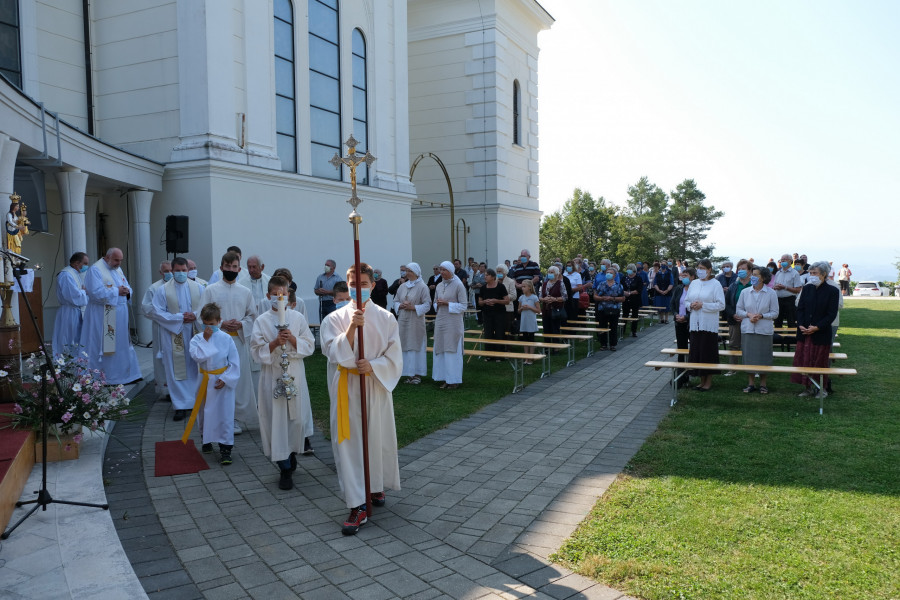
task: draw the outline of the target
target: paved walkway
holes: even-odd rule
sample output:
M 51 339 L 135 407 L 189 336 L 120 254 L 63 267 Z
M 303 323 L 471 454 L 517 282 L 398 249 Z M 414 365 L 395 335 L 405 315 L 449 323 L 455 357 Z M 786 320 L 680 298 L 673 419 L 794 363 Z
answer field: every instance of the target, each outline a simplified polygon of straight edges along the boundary
M 673 340 L 671 327 L 653 326 L 636 339 L 622 342 L 618 353 L 600 353 L 537 383 L 400 450 L 402 492 L 389 492 L 387 503 L 354 538 L 341 536 L 339 525 L 348 513 L 339 495 L 329 443 L 316 434 L 314 457 L 302 457 L 295 477 L 296 489 L 286 492 L 277 489 L 278 469 L 262 455 L 254 430 L 236 438 L 235 463 L 223 469 L 210 457 L 211 469 L 194 475 L 154 478 L 154 441 L 179 438 L 182 424 L 172 423 L 170 403 L 153 403 L 145 425 L 125 424 L 108 447 L 104 474 L 111 515 L 126 554 L 149 597 L 165 598 L 437 598 L 625 598 L 618 592 L 551 564 L 547 559 L 585 516 L 668 410 L 667 373 L 650 371 L 641 365 Z M 140 447 L 143 463 L 135 461 Z

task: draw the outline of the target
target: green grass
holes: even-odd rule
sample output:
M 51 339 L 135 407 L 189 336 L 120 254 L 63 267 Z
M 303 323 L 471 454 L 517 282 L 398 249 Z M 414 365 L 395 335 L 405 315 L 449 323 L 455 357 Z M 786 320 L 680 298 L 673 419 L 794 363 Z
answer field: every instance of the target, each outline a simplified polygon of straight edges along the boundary
M 838 339 L 849 358 L 838 365 L 857 368 L 858 376 L 834 380 L 835 394 L 825 400 L 825 415 L 818 415 L 818 400 L 796 398 L 800 386 L 789 383 L 786 375 L 770 376 L 770 396 L 741 394 L 746 377 L 715 378 L 711 393 L 683 392 L 679 402 L 574 534 L 553 558 L 581 573 L 636 596 L 649 599 L 690 598 L 900 598 L 900 369 L 900 301 L 847 300 Z
M 398 384 L 393 393 L 394 406 L 398 445 L 402 447 L 453 422 L 469 415 L 509 394 L 512 390 L 513 374 L 509 363 L 488 363 L 473 357 L 464 366 L 463 385 L 455 391 L 440 390 L 431 379 L 425 378 L 420 385 Z M 318 349 L 314 355 L 305 359 L 305 368 L 313 413 L 316 428 L 329 435 L 329 399 L 327 391 L 325 358 Z M 551 355 L 551 374 L 566 368 L 567 350 L 560 350 L 558 355 Z M 526 386 L 540 378 L 541 362 L 537 361 L 533 365 L 525 366 L 525 380 Z M 576 343 L 575 357 L 580 360 L 586 356 L 587 341 Z M 428 363 L 430 374 L 432 356 L 429 352 Z

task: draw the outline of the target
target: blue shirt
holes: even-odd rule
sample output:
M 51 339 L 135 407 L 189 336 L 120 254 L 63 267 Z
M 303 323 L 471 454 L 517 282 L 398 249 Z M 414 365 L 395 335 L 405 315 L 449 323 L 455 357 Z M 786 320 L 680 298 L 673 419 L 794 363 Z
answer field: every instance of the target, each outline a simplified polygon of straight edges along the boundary
M 602 297 L 603 296 L 620 297 L 624 295 L 624 290 L 622 285 L 618 283 L 611 283 L 604 281 L 599 286 L 595 287 L 595 294 Z M 620 310 L 622 304 L 618 302 L 597 302 L 595 307 L 599 310 L 608 309 Z

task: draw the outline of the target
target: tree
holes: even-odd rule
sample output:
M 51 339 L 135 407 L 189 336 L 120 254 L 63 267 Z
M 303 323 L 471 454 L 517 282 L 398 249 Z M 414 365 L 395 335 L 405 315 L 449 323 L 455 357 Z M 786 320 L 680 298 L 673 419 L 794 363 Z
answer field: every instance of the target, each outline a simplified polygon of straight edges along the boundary
M 676 187 L 676 190 L 670 193 L 671 202 L 666 219 L 667 238 L 664 250 L 669 257 L 681 259 L 689 259 L 692 263 L 701 258 L 711 258 L 714 251 L 714 245 L 702 245 L 710 228 L 724 213 L 704 204 L 706 197 L 697 187 L 694 179 L 686 179 Z
M 620 240 L 616 253 L 622 261 L 651 260 L 658 257 L 665 240 L 666 232 L 664 228 L 668 198 L 664 191 L 650 181 L 645 175 L 635 185 L 628 187 L 628 199 L 619 219 L 617 231 Z
M 540 254 L 542 267 L 546 267 L 555 256 L 567 261 L 580 253 L 590 258 L 597 259 L 609 252 L 610 240 L 610 233 L 613 223 L 617 216 L 614 207 L 607 206 L 604 197 L 594 200 L 589 193 L 576 188 L 571 198 L 565 202 L 561 209 L 544 217 L 540 227 Z

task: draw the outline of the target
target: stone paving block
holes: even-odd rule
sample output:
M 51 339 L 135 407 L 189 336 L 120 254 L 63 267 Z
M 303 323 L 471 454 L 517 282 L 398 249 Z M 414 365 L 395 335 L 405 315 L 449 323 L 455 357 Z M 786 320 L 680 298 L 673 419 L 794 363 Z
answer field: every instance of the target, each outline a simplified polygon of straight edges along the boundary
M 399 569 L 381 576 L 376 576 L 375 580 L 391 591 L 393 595 L 397 597 L 406 598 L 433 588 L 421 579 L 410 572 L 403 569 Z
M 369 584 L 347 592 L 347 595 L 354 599 L 360 600 L 364 599 L 369 600 L 385 600 L 394 597 L 393 593 L 378 582 L 373 582 Z
M 132 566 L 137 576 L 142 577 L 161 574 L 175 571 L 179 571 L 183 568 L 180 560 L 175 557 L 167 557 L 165 558 L 157 558 L 140 562 L 132 562 Z
M 414 575 L 419 576 L 436 571 L 442 567 L 441 563 L 428 556 L 424 553 L 415 551 L 393 557 L 392 562 Z
M 432 586 L 440 590 L 453 598 L 478 598 L 486 595 L 492 591 L 463 576 L 455 573 L 443 578 L 431 582 Z
M 300 547 L 294 549 L 310 564 L 315 565 L 339 558 L 339 555 L 324 542 L 317 542 L 305 545 Z
M 236 567 L 230 569 L 231 574 L 240 585 L 246 589 L 248 589 L 271 583 L 278 580 L 278 577 L 274 574 L 270 568 L 260 561 L 256 560 L 251 563 Z
M 277 581 L 247 590 L 250 596 L 255 600 L 296 600 L 296 594 L 286 585 L 282 581 Z
M 247 592 L 237 583 L 229 583 L 229 584 L 210 589 L 204 590 L 203 595 L 206 600 L 238 600 L 247 596 Z
M 284 542 L 278 542 L 265 546 L 251 545 L 254 549 L 257 555 L 268 565 L 272 567 L 291 561 L 298 561 L 300 556 Z
M 186 569 L 194 582 L 198 583 L 226 577 L 229 573 L 223 563 L 216 556 L 212 556 L 183 563 Z
M 203 597 L 199 595 L 195 585 L 185 585 L 154 592 L 147 592 L 148 598 L 155 600 L 196 600 Z
M 397 539 L 380 544 L 374 548 L 375 550 L 388 558 L 391 558 L 411 551 L 411 546 L 405 542 Z
M 193 583 L 186 571 L 180 570 L 148 576 L 142 579 L 141 582 L 147 592 L 165 590 Z
M 302 586 L 297 586 L 299 587 L 294 589 L 299 593 L 304 600 L 343 600 L 351 598 L 336 586 L 330 584 L 325 586 L 314 588 L 316 589 L 299 591 L 298 588 L 302 589 Z
M 475 580 L 484 577 L 497 572 L 494 568 L 484 562 L 465 555 L 463 555 L 444 561 L 444 566 L 449 568 L 469 579 Z
M 178 558 L 183 562 L 187 562 L 203 558 L 206 558 L 214 555 L 215 553 L 212 547 L 207 544 L 205 544 L 195 547 L 178 550 L 177 553 Z
M 584 590 L 596 585 L 596 582 L 580 575 L 572 573 L 565 576 L 549 584 L 539 588 L 539 591 L 555 598 L 561 599 L 568 598 Z

